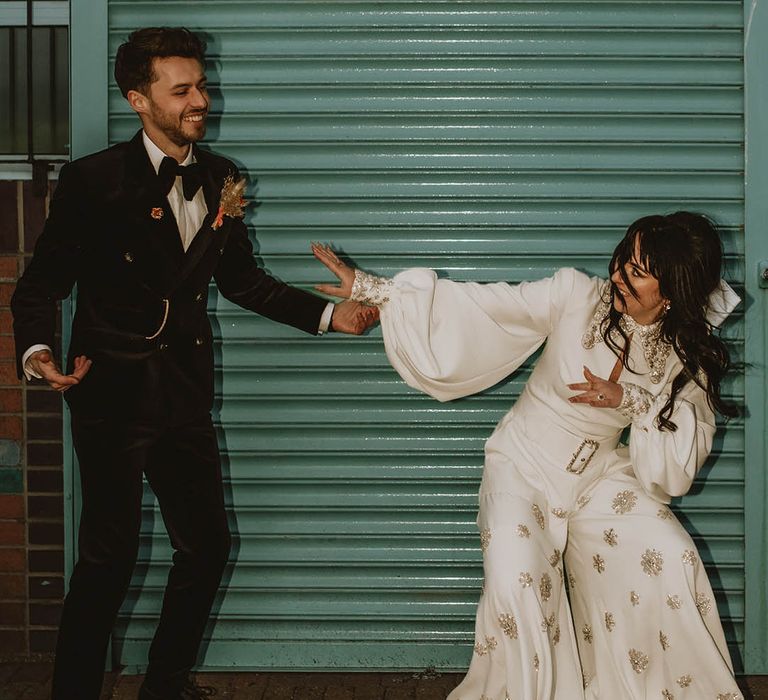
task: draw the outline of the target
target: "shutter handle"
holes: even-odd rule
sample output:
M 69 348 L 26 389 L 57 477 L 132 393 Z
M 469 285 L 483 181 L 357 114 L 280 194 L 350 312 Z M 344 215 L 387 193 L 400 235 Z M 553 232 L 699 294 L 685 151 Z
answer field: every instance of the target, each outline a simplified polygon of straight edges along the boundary
M 768 260 L 763 260 L 758 263 L 758 278 L 759 287 L 764 288 L 768 288 Z

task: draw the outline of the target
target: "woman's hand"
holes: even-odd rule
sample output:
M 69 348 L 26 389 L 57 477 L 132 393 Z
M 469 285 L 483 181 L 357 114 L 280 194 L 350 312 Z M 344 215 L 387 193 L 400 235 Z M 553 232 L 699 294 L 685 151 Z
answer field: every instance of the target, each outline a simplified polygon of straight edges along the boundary
M 340 260 L 330 246 L 312 242 L 311 246 L 314 256 L 330 270 L 340 281 L 340 285 L 336 286 L 323 284 L 314 286 L 319 291 L 334 296 L 348 299 L 351 295 L 352 287 L 355 277 L 355 270 Z
M 623 396 L 623 389 L 618 383 L 603 379 L 594 374 L 584 365 L 584 376 L 587 381 L 583 383 L 575 383 L 567 385 L 570 390 L 584 392 L 568 399 L 573 403 L 585 403 L 597 408 L 617 408 L 621 403 Z

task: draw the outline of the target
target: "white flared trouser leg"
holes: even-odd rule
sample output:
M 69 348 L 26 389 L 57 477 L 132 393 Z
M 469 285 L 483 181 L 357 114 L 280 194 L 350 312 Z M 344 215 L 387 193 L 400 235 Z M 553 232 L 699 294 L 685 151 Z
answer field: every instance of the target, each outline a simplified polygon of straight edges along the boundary
M 468 673 L 460 685 L 449 695 L 448 700 L 583 700 L 583 684 L 576 642 L 563 580 L 562 554 L 566 538 L 565 522 L 555 517 L 543 497 L 529 500 L 506 493 L 481 494 L 478 522 L 484 559 L 484 589 L 477 610 L 474 651 Z
M 569 537 L 565 555 L 566 572 L 572 584 L 569 594 L 586 686 L 585 695 L 587 699 L 658 700 L 738 700 L 742 697 L 734 680 L 727 648 L 710 584 L 693 541 L 669 509 L 647 496 L 633 474 L 621 472 L 600 480 L 587 504 L 568 518 Z

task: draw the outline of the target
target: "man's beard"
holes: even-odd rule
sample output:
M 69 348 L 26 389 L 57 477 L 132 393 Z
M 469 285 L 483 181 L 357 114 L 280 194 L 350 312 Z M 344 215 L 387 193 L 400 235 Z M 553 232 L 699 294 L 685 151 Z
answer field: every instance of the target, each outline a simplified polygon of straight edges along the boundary
M 205 119 L 207 112 L 190 112 L 185 114 L 180 117 L 163 111 L 153 103 L 152 106 L 152 116 L 156 125 L 164 134 L 169 140 L 177 146 L 183 147 L 202 139 L 205 135 L 206 130 L 205 125 Z M 199 132 L 195 126 L 190 125 L 194 132 L 189 134 L 183 131 L 183 117 L 192 114 L 203 114 L 203 126 Z

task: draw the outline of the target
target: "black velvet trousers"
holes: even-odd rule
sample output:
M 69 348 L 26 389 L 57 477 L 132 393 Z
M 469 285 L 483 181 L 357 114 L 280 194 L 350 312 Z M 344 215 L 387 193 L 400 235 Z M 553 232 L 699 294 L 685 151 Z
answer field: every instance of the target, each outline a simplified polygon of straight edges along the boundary
M 230 538 L 224 506 L 220 462 L 216 438 L 210 415 L 176 426 L 86 417 L 72 415 L 72 435 L 81 474 L 82 504 L 78 546 L 79 556 L 73 572 L 60 623 L 53 682 L 53 700 L 99 700 L 110 634 L 128 587 L 137 557 L 141 521 L 142 473 L 148 481 L 157 498 L 174 553 L 163 602 L 159 624 L 150 649 L 146 683 L 154 689 L 172 696 L 195 664 L 202 637 L 229 553 Z

